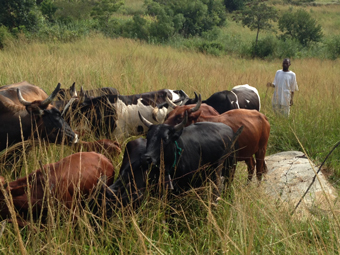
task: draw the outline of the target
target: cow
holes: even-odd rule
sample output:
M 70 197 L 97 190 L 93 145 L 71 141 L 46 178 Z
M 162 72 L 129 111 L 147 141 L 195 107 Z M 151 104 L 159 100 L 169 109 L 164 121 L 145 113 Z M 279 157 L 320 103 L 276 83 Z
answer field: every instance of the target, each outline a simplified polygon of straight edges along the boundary
M 89 97 L 93 97 L 109 95 L 119 95 L 119 93 L 117 89 L 109 87 L 105 87 L 96 89 L 82 91 L 82 90 L 77 92 L 77 91 L 74 90 L 75 83 L 75 81 L 69 89 L 67 89 L 61 88 L 58 93 L 56 97 L 56 100 L 61 101 L 66 101 L 72 98 L 73 97 L 75 92 L 76 92 L 76 94 L 84 93 L 84 96 Z
M 18 83 L 0 87 L 0 122 L 2 123 L 0 126 L 0 151 L 14 144 L 28 139 L 33 133 L 35 137 L 44 138 L 51 142 L 60 143 L 65 139 L 69 143 L 75 143 L 78 141 L 78 137 L 62 117 L 60 111 L 55 107 L 51 103 L 58 92 L 60 88 L 60 82 L 49 97 L 41 88 L 40 88 L 25 81 Z
M 141 123 L 137 112 L 140 111 L 146 118 L 155 123 L 159 122 L 163 122 L 166 115 L 172 108 L 165 107 L 159 108 L 154 107 L 161 102 L 165 102 L 166 98 L 170 98 L 172 100 L 183 100 L 188 97 L 183 91 L 163 89 L 158 91 L 126 96 L 117 94 L 94 97 L 85 96 L 86 95 L 82 88 L 77 99 L 71 104 L 64 101 L 60 102 L 55 102 L 55 105 L 59 107 L 60 111 L 67 112 L 64 108 L 68 107 L 69 104 L 71 108 L 71 114 L 73 117 L 73 121 L 77 120 L 83 117 L 88 120 L 89 124 L 91 125 L 90 129 L 96 128 L 96 130 L 104 130 L 104 133 L 111 132 L 118 139 L 124 139 L 130 135 L 138 135 L 145 132 L 143 124 Z M 66 120 L 71 117 L 65 116 Z M 98 131 L 95 135 L 99 135 Z
M 107 157 L 109 158 L 112 157 L 117 157 L 121 152 L 121 148 L 118 142 L 113 141 L 106 139 L 102 139 L 100 140 L 91 142 L 81 141 L 81 140 L 76 144 L 73 145 L 72 148 L 75 151 L 92 151 L 96 152 L 101 153 Z
M 145 138 L 140 137 L 127 143 L 118 176 L 115 182 L 111 185 L 102 189 L 102 193 L 105 193 L 106 215 L 110 216 L 115 209 L 129 205 L 133 205 L 135 208 L 139 206 L 142 200 L 148 182 L 152 181 L 149 177 L 155 175 L 149 171 L 154 171 L 148 167 L 143 161 L 141 157 L 145 154 L 147 141 Z M 102 197 L 100 197 L 99 202 L 102 202 Z
M 266 165 L 264 160 L 266 152 L 270 131 L 270 124 L 265 115 L 255 110 L 237 109 L 231 110 L 219 115 L 212 115 L 204 114 L 211 106 L 204 104 L 200 101 L 195 105 L 187 105 L 175 107 L 173 111 L 169 113 L 164 123 L 174 126 L 181 122 L 186 114 L 188 114 L 188 119 L 187 126 L 193 123 L 209 121 L 210 122 L 218 122 L 223 123 L 231 127 L 235 131 L 241 126 L 245 127 L 238 140 L 239 148 L 240 148 L 237 155 L 237 161 L 245 161 L 248 168 L 248 182 L 252 179 L 255 167 L 255 162 L 253 156 L 255 154 L 256 164 L 256 174 L 259 181 L 262 179 L 262 175 L 267 171 Z
M 167 184 L 166 187 L 172 189 L 176 195 L 193 187 L 195 188 L 200 187 L 210 178 L 215 181 L 218 188 L 217 196 L 219 192 L 224 178 L 229 185 L 232 181 L 233 173 L 229 170 L 233 169 L 233 165 L 235 161 L 235 154 L 238 147 L 236 142 L 243 128 L 242 126 L 235 132 L 228 126 L 222 123 L 202 122 L 185 127 L 188 120 L 186 116 L 182 122 L 174 126 L 164 124 L 154 125 L 139 114 L 142 121 L 148 128 L 146 151 L 143 156 L 143 161 L 152 166 L 159 166 L 164 165 L 164 179 Z
M 217 92 L 212 95 L 207 99 L 201 102 L 213 107 L 220 114 L 233 109 L 254 109 L 260 111 L 261 107 L 260 98 L 259 94 L 256 88 L 246 84 L 244 85 L 238 85 L 233 87 L 231 91 L 227 90 Z M 196 92 L 195 94 L 195 98 L 186 100 L 185 105 L 197 104 L 198 98 Z
M 0 194 L 0 216 L 4 219 L 11 219 L 9 207 L 12 199 L 13 206 L 17 213 L 16 218 L 18 222 L 19 226 L 25 226 L 30 214 L 30 208 L 32 208 L 32 219 L 37 221 L 42 211 L 44 220 L 47 216 L 47 209 L 45 205 L 46 197 L 50 194 L 51 199 L 60 202 L 68 208 L 71 209 L 76 198 L 82 200 L 90 196 L 96 187 L 98 181 L 101 176 L 106 176 L 106 185 L 112 185 L 115 171 L 111 162 L 104 155 L 93 152 L 83 152 L 81 153 L 76 153 L 66 157 L 55 163 L 45 165 L 41 168 L 31 173 L 27 176 L 8 183 L 5 182 L 3 177 L 0 178 L 0 187 L 2 192 Z

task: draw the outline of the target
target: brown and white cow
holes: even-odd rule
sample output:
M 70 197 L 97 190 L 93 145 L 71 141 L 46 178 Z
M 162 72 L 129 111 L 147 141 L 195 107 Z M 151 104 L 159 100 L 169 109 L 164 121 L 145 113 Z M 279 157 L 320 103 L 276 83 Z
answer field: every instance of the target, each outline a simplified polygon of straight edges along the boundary
M 239 161 L 245 161 L 248 167 L 248 180 L 250 181 L 253 176 L 255 168 L 255 163 L 253 155 L 255 155 L 256 163 L 256 174 L 259 181 L 262 179 L 262 176 L 267 170 L 264 158 L 266 153 L 267 146 L 270 130 L 270 125 L 268 120 L 265 115 L 255 110 L 237 109 L 231 110 L 220 115 L 219 114 L 213 115 L 207 115 L 203 113 L 211 110 L 211 106 L 204 104 L 203 105 L 200 100 L 196 105 L 187 105 L 174 107 L 174 110 L 169 113 L 167 118 L 164 123 L 171 125 L 176 125 L 182 121 L 187 111 L 188 115 L 188 121 L 187 125 L 198 122 L 221 122 L 231 127 L 234 132 L 243 125 L 244 127 L 243 131 L 238 139 L 239 149 L 236 159 Z M 193 112 L 192 109 L 199 109 Z
M 25 226 L 25 220 L 29 219 L 30 212 L 30 207 L 32 207 L 33 220 L 37 220 L 42 210 L 44 218 L 47 214 L 47 210 L 44 206 L 46 200 L 47 192 L 55 199 L 64 204 L 67 208 L 71 208 L 74 198 L 84 198 L 90 195 L 95 188 L 101 176 L 106 176 L 106 185 L 112 185 L 114 177 L 114 168 L 112 164 L 104 155 L 93 152 L 82 152 L 68 156 L 55 163 L 45 165 L 42 169 L 38 169 L 27 176 L 8 183 L 4 183 L 4 178 L 0 177 L 1 186 L 0 201 L 0 216 L 4 219 L 11 217 L 8 205 L 10 201 L 9 195 L 11 195 L 14 208 L 17 214 L 17 221 L 20 226 Z M 28 188 L 27 183 L 29 183 L 30 193 L 27 192 Z

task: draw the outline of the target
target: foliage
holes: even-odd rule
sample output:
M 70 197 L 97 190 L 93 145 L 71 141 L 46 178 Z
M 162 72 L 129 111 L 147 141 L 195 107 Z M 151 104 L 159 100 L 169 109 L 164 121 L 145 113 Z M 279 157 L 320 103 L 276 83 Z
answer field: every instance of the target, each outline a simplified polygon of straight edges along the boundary
M 254 42 L 252 43 L 251 52 L 251 56 L 256 56 L 263 59 L 269 56 L 275 55 L 274 54 L 277 43 L 274 37 L 272 36 L 268 36 L 264 38 L 259 40 L 257 44 Z
M 143 18 L 138 15 L 134 15 L 133 20 L 122 24 L 117 32 L 120 35 L 127 38 L 131 38 L 136 39 L 143 40 L 147 41 L 149 38 L 149 25 L 146 19 Z
M 224 0 L 224 4 L 226 8 L 229 12 L 234 12 L 232 11 L 240 10 L 244 8 L 245 4 L 248 0 Z
M 90 0 L 83 0 L 81 1 L 56 1 L 55 0 L 54 5 L 57 9 L 54 16 L 56 21 L 61 22 L 65 24 L 70 23 L 77 20 L 86 20 L 90 18 L 90 14 L 92 10 L 93 6 L 93 2 Z
M 40 5 L 40 9 L 42 13 L 49 21 L 53 21 L 54 19 L 55 12 L 56 12 L 58 8 L 57 8 L 52 0 L 44 0 Z
M 94 6 L 91 12 L 91 16 L 95 19 L 98 19 L 101 25 L 102 24 L 107 24 L 112 14 L 118 10 L 123 4 L 123 2 L 119 0 L 103 0 L 95 2 Z
M 200 52 L 217 56 L 221 55 L 221 51 L 222 53 L 224 49 L 224 46 L 219 42 L 202 42 L 198 47 L 199 52 Z
M 292 10 L 286 12 L 279 18 L 278 25 L 280 30 L 283 34 L 281 36 L 282 39 L 290 38 L 299 41 L 302 45 L 307 46 L 312 42 L 318 42 L 322 39 L 323 35 L 321 25 L 317 24 L 316 19 L 312 18 L 310 14 L 302 9 L 300 9 L 293 13 Z
M 81 20 L 79 21 L 75 20 L 66 24 L 61 22 L 48 23 L 43 26 L 35 33 L 30 36 L 32 39 L 36 39 L 42 42 L 73 42 L 89 35 L 93 29 L 96 25 L 96 21 L 92 20 Z
M 162 24 L 162 27 L 167 27 L 167 31 L 171 27 L 180 34 L 187 38 L 190 36 L 201 35 L 203 32 L 211 30 L 216 26 L 222 26 L 226 20 L 226 16 L 223 4 L 221 0 L 213 1 L 215 0 L 193 0 L 195 1 L 187 0 L 180 1 L 172 0 L 168 1 L 154 0 L 147 0 L 145 3 L 147 7 L 147 14 L 154 16 L 161 20 L 158 25 Z M 164 26 L 166 22 L 168 26 Z
M 335 59 L 339 57 L 340 57 L 340 37 L 339 35 L 337 36 L 333 36 L 330 40 L 326 42 L 326 46 L 328 51 L 329 57 L 331 59 Z
M 255 0 L 248 3 L 243 10 L 239 11 L 235 13 L 234 18 L 237 22 L 242 22 L 242 25 L 247 27 L 251 30 L 255 30 L 257 31 L 255 43 L 255 47 L 256 47 L 260 30 L 267 30 L 271 29 L 273 25 L 272 25 L 271 21 L 277 21 L 277 11 L 274 7 L 266 5 L 266 0 L 262 1 L 263 0 Z
M 36 4 L 35 0 L 13 0 L 9 1 L 1 0 L 0 3 L 0 25 L 3 25 L 10 29 L 11 31 L 16 28 L 23 27 L 29 31 L 34 30 L 39 22 L 39 13 L 36 12 Z
M 301 51 L 303 47 L 300 43 L 294 40 L 290 39 L 286 39 L 285 41 L 281 40 L 278 40 L 276 49 L 275 53 L 275 57 L 282 59 L 285 58 L 297 58 L 301 57 Z

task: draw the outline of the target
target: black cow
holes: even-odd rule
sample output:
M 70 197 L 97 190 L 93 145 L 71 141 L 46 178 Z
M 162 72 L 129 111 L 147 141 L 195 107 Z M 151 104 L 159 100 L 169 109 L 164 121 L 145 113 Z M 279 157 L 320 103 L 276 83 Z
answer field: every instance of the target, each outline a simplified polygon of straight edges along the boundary
M 235 134 L 229 126 L 224 124 L 207 122 L 198 123 L 185 127 L 188 118 L 187 113 L 185 118 L 181 123 L 174 126 L 170 126 L 166 124 L 153 125 L 140 115 L 141 120 L 148 127 L 146 152 L 143 157 L 146 163 L 150 165 L 159 166 L 163 162 L 165 170 L 165 180 L 170 184 L 166 186 L 174 189 L 175 193 L 179 193 L 192 187 L 200 187 L 209 178 L 215 181 L 218 188 L 221 188 L 221 177 L 225 177 L 226 181 L 231 182 L 233 175 L 233 169 L 235 161 L 235 151 L 237 147 L 236 141 L 242 131 L 243 127 L 239 128 Z M 160 157 L 163 152 L 164 158 Z
M 117 89 L 109 87 L 105 87 L 96 89 L 88 90 L 82 90 L 75 93 L 78 94 L 82 94 L 87 97 L 93 97 L 109 95 L 119 95 L 119 93 Z M 57 100 L 68 100 L 73 97 L 75 90 L 74 92 L 74 87 L 75 83 L 73 83 L 73 85 L 68 89 L 63 89 L 65 88 L 60 89 L 56 97 Z
M 125 150 L 124 155 L 119 174 L 115 182 L 110 186 L 106 190 L 106 195 L 107 213 L 109 213 L 113 207 L 118 207 L 125 206 L 129 204 L 138 205 L 142 198 L 143 198 L 143 194 L 147 184 L 148 173 L 147 175 L 148 166 L 142 162 L 142 157 L 146 151 L 146 145 L 147 141 L 143 138 L 138 138 L 127 143 Z
M 13 144 L 22 141 L 22 135 L 24 140 L 28 139 L 33 134 L 41 138 L 46 138 L 51 142 L 61 143 L 64 138 L 70 143 L 74 143 L 78 140 L 77 136 L 63 119 L 59 110 L 51 104 L 52 101 L 60 88 L 60 83 L 57 86 L 50 96 L 49 96 L 40 88 L 27 82 L 22 82 L 1 87 L 0 88 L 0 144 L 0 151 Z
M 260 111 L 261 106 L 260 101 L 260 97 L 256 88 L 252 87 L 247 84 L 243 85 L 239 85 L 234 87 L 231 91 L 227 90 L 217 92 L 212 95 L 207 99 L 201 102 L 213 107 L 220 114 L 233 109 L 254 109 Z M 185 105 L 196 104 L 198 100 L 196 93 L 194 99 L 188 99 L 185 103 Z

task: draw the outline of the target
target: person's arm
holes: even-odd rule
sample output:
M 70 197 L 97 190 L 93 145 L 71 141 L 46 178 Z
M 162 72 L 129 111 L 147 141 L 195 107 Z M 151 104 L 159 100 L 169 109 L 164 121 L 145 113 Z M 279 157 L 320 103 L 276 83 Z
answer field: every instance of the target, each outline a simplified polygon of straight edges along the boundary
M 294 105 L 293 104 L 294 91 L 291 91 L 291 97 L 290 106 Z

